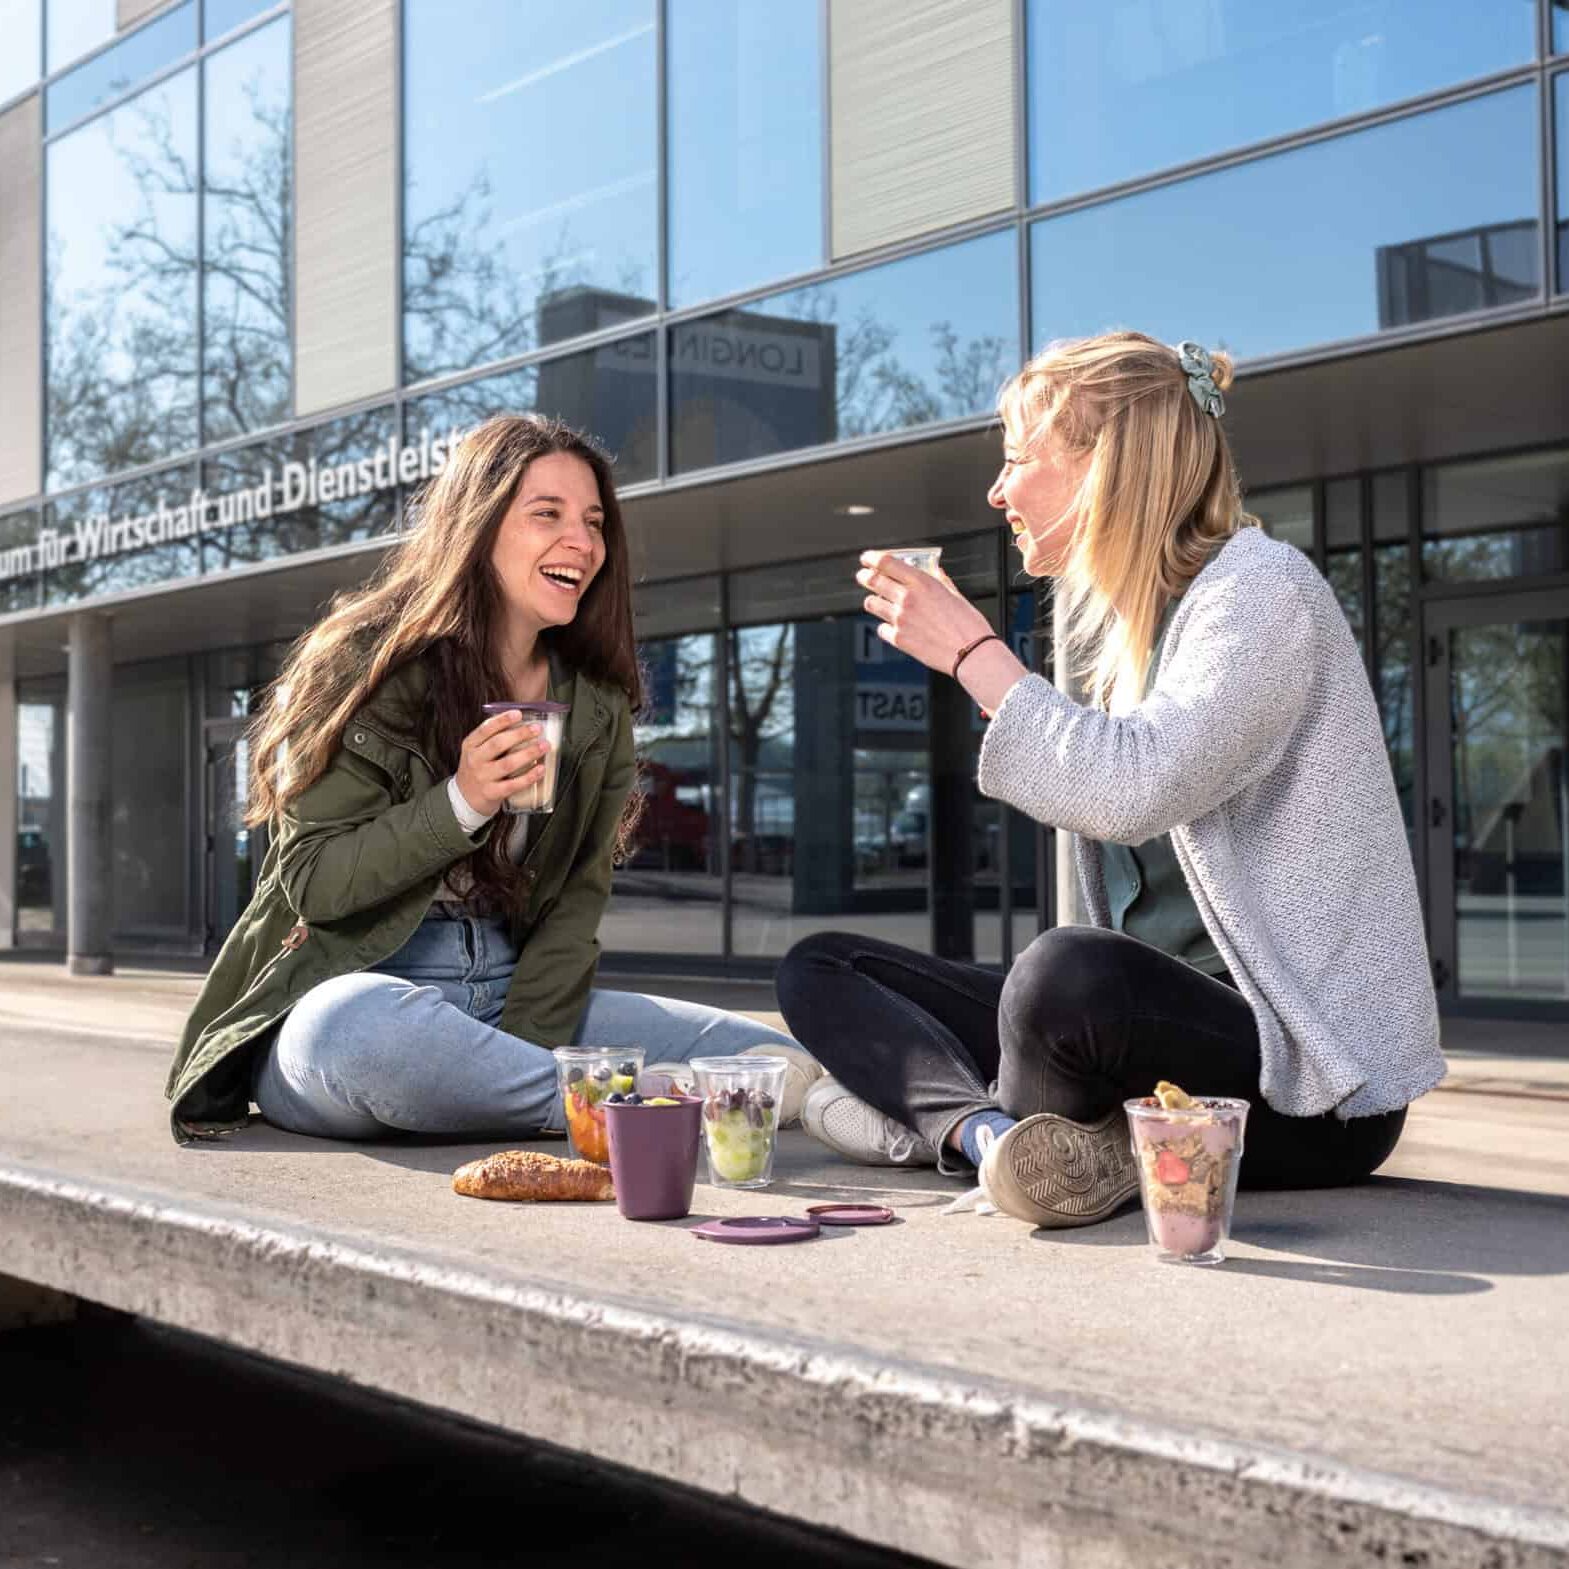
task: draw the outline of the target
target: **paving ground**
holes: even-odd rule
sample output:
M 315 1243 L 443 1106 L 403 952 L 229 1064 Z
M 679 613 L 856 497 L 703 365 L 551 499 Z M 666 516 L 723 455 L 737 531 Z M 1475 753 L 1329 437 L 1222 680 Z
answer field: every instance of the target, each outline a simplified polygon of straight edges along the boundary
M 512 1207 L 459 1200 L 448 1187 L 452 1168 L 490 1147 L 410 1143 L 359 1147 L 303 1140 L 261 1126 L 216 1145 L 179 1149 L 168 1139 L 161 1090 L 172 1034 L 196 984 L 192 977 L 137 970 L 106 981 L 69 981 L 54 965 L 0 963 L 0 1159 L 13 1166 L 183 1198 L 547 1290 L 589 1294 L 995 1383 L 1056 1404 L 1244 1446 L 1264 1457 L 1289 1452 L 1377 1479 L 1401 1479 L 1527 1512 L 1569 1553 L 1569 1318 L 1569 1058 L 1560 1028 L 1463 1024 L 1449 1032 L 1454 1068 L 1448 1083 L 1414 1107 L 1401 1148 L 1373 1184 L 1344 1192 L 1240 1196 L 1231 1259 L 1217 1271 L 1180 1270 L 1152 1263 L 1136 1212 L 1084 1231 L 1048 1234 L 1006 1219 L 940 1214 L 955 1186 L 930 1172 L 878 1172 L 838 1164 L 800 1135 L 786 1141 L 768 1209 L 787 1210 L 831 1196 L 873 1196 L 896 1207 L 902 1224 L 786 1250 L 705 1248 L 682 1235 L 684 1225 L 630 1226 L 609 1207 Z M 698 1188 L 701 1216 L 756 1212 L 759 1199 Z M 747 988 L 718 989 L 713 1001 L 758 1000 Z

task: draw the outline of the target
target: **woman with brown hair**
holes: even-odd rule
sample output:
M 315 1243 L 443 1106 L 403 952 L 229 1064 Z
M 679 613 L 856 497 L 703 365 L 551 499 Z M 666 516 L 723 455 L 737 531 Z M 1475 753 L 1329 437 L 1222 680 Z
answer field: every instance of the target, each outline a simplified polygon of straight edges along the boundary
M 858 576 L 883 639 L 961 685 L 991 718 L 979 758 L 979 789 L 1070 837 L 1089 922 L 1043 932 L 1004 975 L 843 933 L 806 938 L 782 963 L 777 989 L 788 1026 L 833 1075 L 812 1087 L 802 1114 L 807 1130 L 852 1159 L 978 1169 L 996 1207 L 1048 1227 L 1104 1219 L 1137 1191 L 1122 1103 L 1170 1079 L 1195 1094 L 1250 1100 L 1243 1186 L 1313 1187 L 1361 1181 L 1394 1149 L 1409 1104 L 1444 1074 L 1417 887 L 1377 711 L 1356 642 L 1330 588 L 1309 560 L 1245 515 L 1221 417 L 1232 366 L 1226 354 L 1122 331 L 1048 347 L 1009 382 L 1000 399 L 1005 458 L 987 501 L 1005 514 L 1028 574 L 1055 578 L 1055 609 L 1084 702 L 1028 670 L 951 583 L 870 551 Z
M 253 1099 L 266 1119 L 296 1133 L 369 1140 L 398 1131 L 526 1135 L 562 1125 L 551 1047 L 569 1043 L 642 1045 L 651 1063 L 764 1046 L 807 1062 L 787 1038 L 740 1015 L 663 998 L 593 988 L 600 920 L 636 815 L 632 721 L 642 697 L 632 619 L 627 538 L 607 458 L 589 441 L 559 423 L 532 415 L 489 419 L 458 443 L 418 506 L 415 524 L 367 587 L 342 595 L 293 649 L 252 730 L 251 823 L 270 823 L 274 834 L 255 894 L 215 962 L 185 1030 L 168 1083 L 176 1137 L 200 1136 L 243 1124 Z M 517 709 L 480 720 L 483 704 L 496 700 L 567 704 L 553 812 L 507 816 L 503 803 L 545 777 L 547 744 Z

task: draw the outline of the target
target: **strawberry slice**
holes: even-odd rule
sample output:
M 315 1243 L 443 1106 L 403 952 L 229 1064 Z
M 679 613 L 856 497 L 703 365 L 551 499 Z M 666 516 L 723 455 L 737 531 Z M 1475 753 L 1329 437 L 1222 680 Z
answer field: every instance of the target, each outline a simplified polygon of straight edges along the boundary
M 1168 1148 L 1158 1154 L 1155 1163 L 1155 1174 L 1158 1180 L 1167 1186 L 1181 1186 L 1189 1181 L 1191 1174 L 1190 1164 Z

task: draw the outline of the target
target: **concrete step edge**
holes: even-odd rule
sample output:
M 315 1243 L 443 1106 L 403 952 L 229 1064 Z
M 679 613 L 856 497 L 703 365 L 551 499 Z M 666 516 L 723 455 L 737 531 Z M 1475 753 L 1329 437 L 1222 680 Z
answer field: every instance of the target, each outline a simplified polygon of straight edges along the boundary
M 0 1160 L 0 1271 L 304 1367 L 902 1550 L 969 1566 L 1148 1564 L 1152 1555 L 1197 1566 L 1309 1561 L 1342 1555 L 1443 1565 L 1569 1566 L 1569 1512 L 1520 1507 L 1296 1452 L 1229 1440 L 1083 1405 L 1056 1404 L 1036 1391 L 835 1345 L 534 1279 L 511 1277 L 201 1200 Z

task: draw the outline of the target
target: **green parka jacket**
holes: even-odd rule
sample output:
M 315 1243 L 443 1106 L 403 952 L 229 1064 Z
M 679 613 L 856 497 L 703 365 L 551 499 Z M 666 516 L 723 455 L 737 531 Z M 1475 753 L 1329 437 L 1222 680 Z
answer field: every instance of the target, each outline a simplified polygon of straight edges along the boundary
M 309 989 L 329 979 L 373 966 L 397 951 L 419 927 L 449 868 L 484 841 L 497 819 L 471 838 L 456 820 L 446 791 L 447 772 L 435 764 L 417 726 L 429 678 L 417 659 L 390 676 L 346 728 L 341 745 L 324 774 L 297 798 L 277 823 L 254 896 L 220 951 L 184 1030 L 166 1086 L 174 1135 L 181 1142 L 241 1127 L 247 1121 L 252 1060 L 264 1036 Z M 597 930 L 609 893 L 617 824 L 635 772 L 630 706 L 625 693 L 578 674 L 552 678 L 552 696 L 571 702 L 558 772 L 557 805 L 522 863 L 527 902 L 513 923 L 522 948 L 502 1011 L 501 1028 L 544 1047 L 569 1043 L 585 1006 L 599 955 Z

